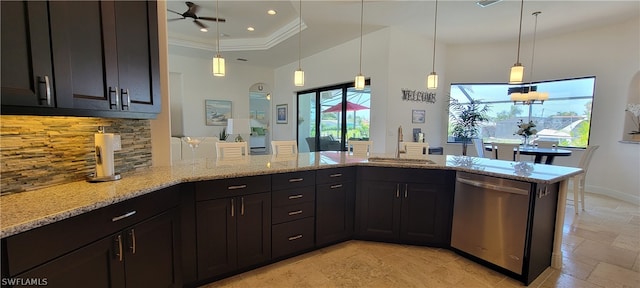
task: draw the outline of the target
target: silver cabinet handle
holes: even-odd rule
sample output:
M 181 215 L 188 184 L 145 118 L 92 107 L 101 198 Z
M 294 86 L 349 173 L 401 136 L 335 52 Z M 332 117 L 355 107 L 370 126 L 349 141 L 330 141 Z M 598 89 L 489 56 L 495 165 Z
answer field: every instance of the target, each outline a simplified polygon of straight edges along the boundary
M 129 231 L 129 235 L 131 240 L 131 244 L 129 248 L 131 249 L 132 254 L 135 254 L 136 252 L 136 240 L 135 231 L 136 230 L 132 229 Z
M 296 210 L 298 211 L 294 211 L 288 212 L 288 215 L 291 216 L 301 214 L 304 212 L 301 210 Z
M 291 178 L 293 179 L 289 179 L 290 184 L 291 183 L 296 182 L 300 182 L 304 180 L 303 178 Z
M 118 109 L 119 104 L 118 87 L 113 87 L 109 86 L 108 88 L 109 100 L 110 109 Z
M 397 184 L 396 191 L 396 198 L 397 198 L 401 197 L 399 195 L 399 188 L 400 190 L 399 185 L 401 184 Z
M 49 77 L 46 75 L 41 77 L 39 75 L 38 79 L 39 78 L 38 82 L 41 84 L 44 84 L 45 89 L 44 90 L 44 98 L 42 97 L 39 98 L 40 101 L 44 101 L 45 102 L 47 106 L 51 106 L 51 87 Z M 43 80 L 40 80 L 40 78 L 43 78 Z
M 298 199 L 303 197 L 303 194 L 297 194 L 299 195 L 294 195 L 288 196 L 288 199 L 292 200 L 294 199 Z
M 244 202 L 244 197 L 241 197 L 241 216 L 244 216 L 244 205 L 245 207 Z
M 341 188 L 343 185 L 341 184 L 338 184 L 330 186 L 331 189 Z
M 405 189 L 404 193 L 405 191 L 404 195 L 405 193 L 404 197 L 407 198 L 408 196 L 408 184 L 405 184 Z
M 130 99 L 129 89 L 121 89 L 120 92 L 122 99 L 122 110 L 129 110 L 130 102 L 131 102 Z M 126 94 L 126 98 L 125 100 L 125 96 Z
M 334 174 L 332 174 L 328 177 L 334 178 L 335 177 L 341 177 L 342 175 L 342 173 L 338 173 Z
M 117 255 L 119 261 L 122 262 L 123 260 L 123 255 L 122 240 L 122 236 L 120 235 L 118 235 L 116 239 L 115 237 L 115 241 L 117 242 L 118 246 L 118 252 L 116 253 L 116 257 Z
M 294 236 L 288 238 L 289 241 L 298 240 L 296 239 L 300 239 L 304 236 L 301 234 Z
M 231 217 L 234 217 L 234 209 L 235 211 L 234 204 L 234 200 L 232 197 L 231 202 Z
M 134 211 L 131 211 L 119 216 L 114 217 L 112 218 L 112 222 L 115 222 L 131 216 L 135 215 L 136 213 L 135 209 Z
M 237 185 L 235 186 L 228 186 L 228 190 L 230 190 L 243 189 L 247 187 L 247 185 Z

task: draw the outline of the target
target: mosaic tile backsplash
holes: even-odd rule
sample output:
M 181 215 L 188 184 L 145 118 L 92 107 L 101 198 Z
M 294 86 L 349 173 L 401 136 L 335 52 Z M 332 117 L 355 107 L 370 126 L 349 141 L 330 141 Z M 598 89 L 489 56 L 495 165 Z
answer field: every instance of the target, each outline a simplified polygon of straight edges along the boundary
M 94 118 L 86 117 L 19 116 L 6 116 L 0 116 L 0 194 L 7 194 L 32 190 L 65 183 L 84 180 L 90 174 L 95 173 L 95 157 L 94 136 L 99 126 L 107 126 L 105 133 L 115 133 L 121 136 L 122 150 L 114 152 L 115 166 L 115 173 L 122 173 L 142 168 L 150 167 L 152 162 L 151 147 L 151 133 L 149 120 Z

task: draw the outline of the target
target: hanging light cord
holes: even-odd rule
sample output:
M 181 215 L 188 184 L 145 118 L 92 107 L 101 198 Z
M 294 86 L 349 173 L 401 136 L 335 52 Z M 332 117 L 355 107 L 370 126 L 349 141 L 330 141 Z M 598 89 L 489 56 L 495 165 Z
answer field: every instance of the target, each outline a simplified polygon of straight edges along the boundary
M 299 24 L 299 50 L 299 65 L 298 69 L 301 70 L 301 27 L 302 19 L 301 21 L 302 13 L 302 0 L 300 0 L 299 3 Z
M 522 0 L 521 3 L 520 19 L 519 30 L 518 42 L 517 51 L 517 58 L 516 63 L 520 63 L 519 58 L 520 53 L 521 37 L 522 26 L 523 12 L 523 4 L 524 0 Z
M 359 74 L 362 74 L 362 44 L 363 26 L 363 14 L 364 0 L 361 0 L 361 17 L 360 30 L 361 34 L 360 41 L 360 52 Z
M 435 7 L 434 26 L 434 31 L 433 50 L 432 69 L 433 72 L 435 72 L 435 60 L 436 46 L 436 42 L 437 24 L 437 18 L 438 12 L 437 14 L 438 6 L 438 0 L 436 0 L 435 3 Z
M 531 14 L 535 16 L 534 32 L 533 36 L 532 49 L 531 65 L 530 78 L 530 83 L 529 92 L 530 92 L 532 85 L 533 77 L 534 65 L 535 47 L 536 41 L 537 27 L 537 23 L 538 15 L 542 13 L 543 12 L 538 11 Z
M 217 57 L 219 54 L 220 50 L 219 45 L 220 47 L 220 42 L 219 35 L 220 37 L 219 28 L 219 18 L 218 13 L 219 9 L 218 7 L 219 1 L 217 0 L 216 3 L 216 39 L 217 39 L 216 43 Z

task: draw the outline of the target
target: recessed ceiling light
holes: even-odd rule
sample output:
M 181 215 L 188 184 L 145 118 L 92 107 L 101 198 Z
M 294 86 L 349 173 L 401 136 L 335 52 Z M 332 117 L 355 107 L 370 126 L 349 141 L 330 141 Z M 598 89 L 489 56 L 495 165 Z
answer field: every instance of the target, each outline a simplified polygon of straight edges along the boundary
M 236 60 L 245 62 L 248 61 L 247 59 L 243 58 L 237 58 Z
M 267 14 L 272 15 L 276 15 L 277 13 L 277 11 L 275 10 L 271 9 L 267 11 Z
M 200 31 L 203 32 L 207 32 L 209 31 L 205 28 L 201 28 Z
M 500 2 L 503 0 L 478 0 L 480 1 L 476 1 L 476 4 L 483 8 L 494 4 L 498 2 Z
M 246 28 L 248 29 L 247 30 L 251 32 L 255 31 L 255 28 L 250 26 Z

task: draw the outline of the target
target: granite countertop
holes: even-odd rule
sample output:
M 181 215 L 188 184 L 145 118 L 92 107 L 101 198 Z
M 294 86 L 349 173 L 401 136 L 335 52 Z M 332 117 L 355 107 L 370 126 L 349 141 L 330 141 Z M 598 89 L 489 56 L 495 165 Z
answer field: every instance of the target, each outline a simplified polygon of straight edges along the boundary
M 82 181 L 59 185 L 37 190 L 12 194 L 0 197 L 1 216 L 0 221 L 0 239 L 129 199 L 180 183 L 198 181 L 319 169 L 347 166 L 369 166 L 456 170 L 537 183 L 553 183 L 569 178 L 582 172 L 579 168 L 567 167 L 461 156 L 427 155 L 427 159 L 432 160 L 435 164 L 395 163 L 369 162 L 366 157 L 353 156 L 346 152 L 324 151 L 326 152 L 301 153 L 293 157 L 275 157 L 271 155 L 254 155 L 232 160 L 198 159 L 194 162 L 188 161 L 180 162 L 171 167 L 153 167 L 122 175 L 121 180 L 111 182 L 93 183 Z M 391 157 L 391 155 L 370 155 L 377 157 Z

